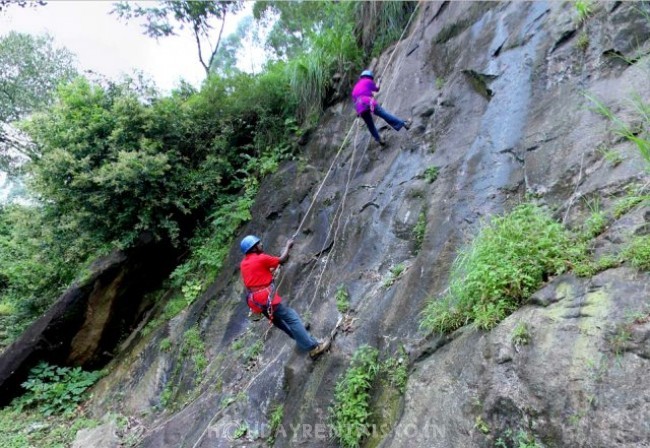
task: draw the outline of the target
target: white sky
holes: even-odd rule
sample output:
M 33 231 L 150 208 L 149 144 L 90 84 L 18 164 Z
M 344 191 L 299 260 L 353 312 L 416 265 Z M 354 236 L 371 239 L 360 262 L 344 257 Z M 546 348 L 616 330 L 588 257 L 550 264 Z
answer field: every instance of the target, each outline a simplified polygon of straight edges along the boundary
M 113 7 L 113 1 L 90 0 L 80 1 L 54 0 L 43 6 L 23 8 L 13 5 L 0 12 L 0 36 L 12 31 L 34 34 L 48 33 L 53 36 L 56 46 L 64 46 L 77 55 L 79 69 L 84 70 L 89 69 L 114 79 L 123 73 L 131 73 L 135 68 L 151 76 L 158 87 L 164 92 L 176 86 L 181 78 L 198 87 L 205 76 L 204 70 L 198 59 L 194 38 L 188 30 L 183 30 L 181 35 L 156 39 L 143 35 L 141 24 L 137 18 L 126 24 L 116 16 L 108 14 Z M 228 35 L 236 29 L 238 18 L 232 16 L 227 20 L 223 36 Z M 238 17 L 251 13 L 252 3 L 247 3 L 243 14 L 239 12 Z M 218 27 L 215 31 L 215 37 L 218 33 Z

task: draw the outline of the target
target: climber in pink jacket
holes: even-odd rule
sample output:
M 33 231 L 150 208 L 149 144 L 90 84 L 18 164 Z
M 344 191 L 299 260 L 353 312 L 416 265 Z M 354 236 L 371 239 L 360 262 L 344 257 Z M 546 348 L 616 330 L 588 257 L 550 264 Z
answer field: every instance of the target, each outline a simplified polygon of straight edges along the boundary
M 377 115 L 389 124 L 394 129 L 398 132 L 401 128 L 410 129 L 410 120 L 405 121 L 392 115 L 381 107 L 373 96 L 375 92 L 379 92 L 379 87 L 375 84 L 373 72 L 369 70 L 364 70 L 361 74 L 359 81 L 356 83 L 352 91 L 352 97 L 355 104 L 357 115 L 363 119 L 373 137 L 382 146 L 386 143 L 380 136 L 373 119 L 372 114 Z

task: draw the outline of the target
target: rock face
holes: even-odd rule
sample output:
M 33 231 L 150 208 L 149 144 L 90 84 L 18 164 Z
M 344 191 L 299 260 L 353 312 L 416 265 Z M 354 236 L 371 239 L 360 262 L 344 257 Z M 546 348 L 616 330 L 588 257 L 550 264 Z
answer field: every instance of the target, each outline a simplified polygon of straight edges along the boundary
M 349 292 L 351 309 L 330 352 L 314 363 L 295 351 L 291 339 L 263 323 L 248 323 L 237 268 L 240 258 L 235 246 L 214 285 L 188 310 L 152 336 L 141 339 L 115 361 L 112 373 L 95 388 L 94 411 L 100 415 L 109 410 L 148 417 L 141 447 L 195 447 L 266 446 L 272 411 L 281 403 L 284 408 L 274 447 L 336 447 L 328 426 L 335 385 L 357 348 L 366 343 L 379 349 L 382 357 L 394 356 L 402 346 L 409 352 L 409 379 L 404 397 L 393 397 L 381 383 L 373 386 L 373 420 L 383 430 L 368 439 L 368 446 L 397 447 L 543 446 L 550 447 L 650 447 L 650 415 L 648 291 L 650 276 L 625 265 L 581 280 L 570 273 L 550 280 L 526 305 L 488 333 L 466 327 L 447 337 L 424 336 L 417 328 L 426 302 L 443 294 L 457 249 L 471 239 L 483 221 L 532 195 L 555 212 L 557 219 L 578 228 L 590 213 L 588 204 L 595 199 L 607 213 L 630 186 L 647 183 L 646 163 L 633 146 L 614 133 L 611 123 L 595 113 L 586 92 L 633 120 L 618 106 L 634 91 L 646 102 L 650 99 L 648 61 L 649 22 L 634 3 L 603 2 L 579 25 L 571 2 L 422 2 L 407 36 L 379 59 L 377 68 L 383 106 L 398 116 L 414 118 L 411 132 L 383 130 L 389 144 L 382 149 L 373 144 L 365 128 L 354 122 L 350 103 L 332 106 L 304 148 L 305 163 L 293 162 L 265 182 L 253 209 L 254 219 L 241 234 L 258 233 L 271 253 L 279 252 L 287 238 L 298 232 L 292 256 L 279 281 L 279 291 L 309 324 L 316 337 L 327 334 L 339 317 L 334 294 L 341 285 Z M 638 206 L 625 213 L 612 215 L 608 229 L 596 239 L 596 253 L 618 252 L 630 234 L 648 233 L 648 207 Z M 201 369 L 188 353 L 186 331 L 197 328 L 205 344 L 206 367 Z M 415 227 L 423 215 L 427 230 L 418 249 Z M 615 150 L 623 159 L 613 163 L 603 154 Z M 173 347 L 164 352 L 157 347 L 167 337 Z M 391 277 L 397 265 L 403 270 L 397 279 Z
M 114 356 L 113 352 L 124 333 L 130 331 L 142 318 L 144 311 L 152 305 L 143 299 L 145 293 L 159 286 L 159 279 L 169 274 L 176 261 L 175 251 L 147 238 L 128 254 L 117 251 L 96 262 L 87 278 L 79 282 L 63 294 L 48 312 L 33 324 L 10 346 L 0 356 L 0 405 L 8 404 L 21 391 L 20 384 L 27 379 L 28 371 L 42 360 L 52 364 L 81 366 L 89 370 L 101 368 Z

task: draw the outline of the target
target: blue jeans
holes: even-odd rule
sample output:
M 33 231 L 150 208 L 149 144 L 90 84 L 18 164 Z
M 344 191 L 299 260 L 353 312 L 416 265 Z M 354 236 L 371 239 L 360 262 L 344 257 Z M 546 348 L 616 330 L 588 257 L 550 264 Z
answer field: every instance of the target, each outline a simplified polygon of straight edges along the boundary
M 385 121 L 394 129 L 398 131 L 404 126 L 405 122 L 402 120 L 392 115 L 377 104 L 374 109 L 374 114 L 381 118 Z M 370 110 L 367 110 L 360 114 L 361 118 L 363 119 L 367 126 L 374 139 L 378 142 L 380 141 L 379 133 L 376 127 Z
M 286 333 L 290 337 L 295 340 L 297 345 L 300 350 L 307 351 L 314 349 L 318 345 L 318 341 L 306 330 L 296 311 L 291 308 L 287 307 L 280 303 L 273 308 L 273 319 L 272 321 L 275 326 Z

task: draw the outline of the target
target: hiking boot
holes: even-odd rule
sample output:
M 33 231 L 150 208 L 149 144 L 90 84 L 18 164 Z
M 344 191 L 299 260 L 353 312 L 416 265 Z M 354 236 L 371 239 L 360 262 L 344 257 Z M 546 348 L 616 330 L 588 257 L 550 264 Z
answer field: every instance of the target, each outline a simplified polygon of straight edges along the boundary
M 315 359 L 329 348 L 331 343 L 330 339 L 327 339 L 320 341 L 316 347 L 309 351 L 309 356 L 313 359 Z
M 412 120 L 409 119 L 405 121 L 403 126 L 407 131 L 410 130 L 412 124 Z

